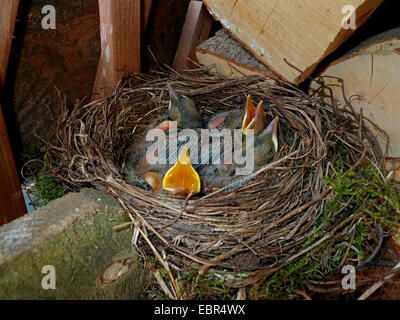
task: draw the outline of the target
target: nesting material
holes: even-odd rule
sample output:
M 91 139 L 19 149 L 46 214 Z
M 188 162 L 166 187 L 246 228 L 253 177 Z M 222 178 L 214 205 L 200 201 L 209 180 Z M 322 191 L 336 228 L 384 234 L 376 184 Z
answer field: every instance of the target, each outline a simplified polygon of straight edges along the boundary
M 336 161 L 335 144 L 341 142 L 346 148 L 354 171 L 366 161 L 370 162 L 385 175 L 382 154 L 374 135 L 364 123 L 364 118 L 350 109 L 338 112 L 333 97 L 322 99 L 311 97 L 288 83 L 275 79 L 274 85 L 263 75 L 254 75 L 236 79 L 229 79 L 207 75 L 206 70 L 200 69 L 181 74 L 168 70 L 155 72 L 150 75 L 136 74 L 122 81 L 111 96 L 64 112 L 59 121 L 57 132 L 57 143 L 51 146 L 55 176 L 75 186 L 90 185 L 103 189 L 117 197 L 130 214 L 135 235 L 141 234 L 139 243 L 146 242 L 173 277 L 166 260 L 181 270 L 197 267 L 202 274 L 211 267 L 222 272 L 227 270 L 246 273 L 246 277 L 230 279 L 229 286 L 242 287 L 255 282 L 273 273 L 334 237 L 339 241 L 352 231 L 355 220 L 347 217 L 322 232 L 316 221 L 323 214 L 325 200 L 332 188 L 324 184 L 324 177 L 331 174 L 332 164 Z M 220 112 L 242 107 L 248 93 L 256 102 L 263 100 L 266 113 L 270 118 L 279 116 L 279 149 L 272 162 L 253 173 L 247 185 L 229 192 L 225 188 L 206 194 L 200 194 L 191 200 L 153 193 L 128 184 L 121 177 L 121 166 L 133 143 L 143 138 L 145 127 L 167 111 L 169 98 L 167 84 L 194 100 L 204 118 Z

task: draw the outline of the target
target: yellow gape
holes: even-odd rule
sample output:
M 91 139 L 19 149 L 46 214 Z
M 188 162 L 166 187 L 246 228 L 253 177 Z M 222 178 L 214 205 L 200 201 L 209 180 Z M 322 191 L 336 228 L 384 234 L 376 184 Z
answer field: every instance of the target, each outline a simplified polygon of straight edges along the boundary
M 253 118 L 247 126 L 244 131 L 245 135 L 247 132 L 247 130 L 252 129 L 254 130 L 254 135 L 256 136 L 262 132 L 266 127 L 266 115 L 263 109 L 263 101 L 261 100 L 258 105 L 257 107 Z
M 201 186 L 200 178 L 198 174 L 191 164 L 188 150 L 186 146 L 182 148 L 182 150 L 176 162 L 173 167 L 168 170 L 164 177 L 162 184 L 163 189 L 174 194 L 178 194 L 185 195 L 192 194 L 200 192 Z
M 247 97 L 245 113 L 243 120 L 242 126 L 242 130 L 243 134 L 246 134 L 246 129 L 251 122 L 254 117 L 256 112 L 256 108 L 253 103 L 250 95 L 247 96 Z

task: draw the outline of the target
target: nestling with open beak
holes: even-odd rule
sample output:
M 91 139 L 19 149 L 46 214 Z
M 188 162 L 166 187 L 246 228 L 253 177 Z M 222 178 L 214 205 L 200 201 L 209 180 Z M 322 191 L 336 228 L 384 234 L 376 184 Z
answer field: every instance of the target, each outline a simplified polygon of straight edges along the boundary
M 249 130 L 254 130 L 254 145 L 252 148 L 254 152 L 254 171 L 271 161 L 278 149 L 278 126 L 279 120 L 277 116 L 267 127 L 266 124 L 266 116 L 262 106 L 262 100 L 258 105 L 253 117 L 247 126 L 244 130 L 246 133 Z M 199 174 L 202 181 L 203 188 L 207 190 L 215 190 L 229 185 L 233 185 L 226 191 L 231 191 L 248 183 L 250 181 L 241 175 L 235 175 L 238 165 L 234 163 L 231 165 L 227 165 L 222 163 L 220 164 L 213 164 L 207 165 L 199 169 Z M 242 154 L 245 154 L 246 146 L 244 142 L 242 148 Z M 223 153 L 221 149 L 220 153 Z
M 167 133 L 168 132 L 173 129 L 198 128 L 202 128 L 202 118 L 193 100 L 185 96 L 179 94 L 168 84 L 168 89 L 170 98 L 168 105 L 168 120 L 164 115 L 157 120 L 158 124 L 152 123 L 145 132 L 144 137 L 150 129 L 160 129 Z M 157 186 L 157 190 L 160 191 L 161 183 L 156 183 L 156 181 L 160 182 L 160 177 L 157 177 L 154 172 L 154 168 L 146 161 L 146 151 L 152 144 L 152 142 L 147 142 L 145 138 L 140 141 L 131 147 L 132 151 L 129 155 L 123 166 L 122 172 L 126 182 L 133 185 L 138 184 L 143 187 L 146 187 L 146 181 L 149 181 L 150 185 Z
M 174 166 L 169 169 L 164 176 L 162 183 L 162 189 L 175 195 L 187 195 L 199 193 L 201 188 L 200 178 L 198 174 L 191 164 L 188 148 L 184 146 L 181 151 L 179 156 Z
M 209 118 L 205 120 L 205 127 L 209 129 L 219 129 L 223 128 L 232 129 L 237 129 L 241 128 L 244 135 L 245 134 L 245 130 L 254 118 L 256 110 L 255 106 L 250 95 L 248 95 L 246 101 L 244 110 L 233 110 L 225 112 L 220 113 Z
M 202 184 L 204 191 L 217 189 L 243 179 L 243 176 L 236 176 L 235 171 L 237 167 L 236 163 L 224 164 L 222 158 L 219 165 L 211 163 L 215 155 L 223 156 L 223 144 L 216 147 L 220 150 L 211 150 L 207 159 L 199 159 L 200 163 L 191 165 L 188 150 L 182 141 L 171 150 L 167 142 L 166 155 L 179 153 L 179 157 L 173 166 L 165 164 L 148 164 L 146 157 L 146 151 L 150 148 L 154 148 L 154 142 L 147 142 L 135 150 L 124 169 L 125 180 L 129 183 L 138 185 L 144 188 L 151 188 L 155 193 L 165 192 L 182 195 L 194 194 L 199 192 Z M 242 133 L 247 134 L 249 129 L 254 131 L 254 168 L 267 164 L 278 150 L 277 130 L 278 126 L 278 118 L 274 119 L 267 127 L 266 117 L 261 100 L 256 109 L 250 97 L 248 95 L 244 112 L 240 110 L 221 113 L 209 119 L 206 123 L 206 128 L 226 129 L 225 125 L 231 130 L 241 127 Z M 180 128 L 172 128 L 164 122 L 156 126 L 166 132 L 168 142 L 170 134 L 179 132 Z M 200 150 L 204 141 L 200 141 L 200 135 L 198 135 L 197 146 Z M 175 110 L 189 110 L 184 108 L 179 109 L 174 102 L 170 102 Z M 240 182 L 234 189 L 244 184 Z M 186 144 L 191 150 L 193 146 Z M 242 150 L 246 148 L 244 143 Z
M 177 195 L 184 195 L 195 194 L 200 191 L 200 179 L 190 160 L 188 147 L 191 149 L 198 146 L 193 146 L 190 142 L 178 141 L 177 144 L 171 143 L 170 145 L 170 140 L 176 138 L 175 134 L 180 131 L 176 128 L 166 132 L 166 142 L 165 149 L 159 148 L 158 141 L 154 142 L 150 141 L 136 149 L 129 160 L 129 166 L 125 165 L 123 173 L 125 181 L 130 184 L 137 185 L 148 190 L 152 190 L 156 193 L 162 192 Z M 177 160 L 173 165 L 166 163 L 150 163 L 148 157 L 156 156 L 160 156 L 159 152 L 164 153 L 166 162 L 168 162 L 170 155 L 175 155 Z
M 151 167 L 147 162 L 145 157 L 147 148 L 153 143 L 151 142 L 147 142 L 145 138 L 148 131 L 152 129 L 159 129 L 165 132 L 167 132 L 173 129 L 200 128 L 202 127 L 202 119 L 199 111 L 197 110 L 195 102 L 191 99 L 185 96 L 179 94 L 168 84 L 169 97 L 168 108 L 168 120 L 165 116 L 161 116 L 156 122 L 151 124 L 145 131 L 144 138 L 134 145 L 129 148 L 133 150 L 129 155 L 123 166 L 122 172 L 126 181 L 131 184 L 135 184 L 138 175 L 142 175 Z

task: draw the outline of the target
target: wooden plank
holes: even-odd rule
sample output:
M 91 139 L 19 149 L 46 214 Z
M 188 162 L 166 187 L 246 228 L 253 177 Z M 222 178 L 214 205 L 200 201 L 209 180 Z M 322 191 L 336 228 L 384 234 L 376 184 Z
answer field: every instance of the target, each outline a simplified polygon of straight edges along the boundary
M 3 0 L 1 4 L 0 17 L 0 88 L 3 88 L 8 62 L 12 39 L 19 2 L 19 0 Z
M 370 38 L 360 44 L 342 57 L 330 64 L 320 75 L 325 75 L 337 77 L 344 80 L 345 92 L 347 97 L 352 96 L 351 102 L 355 110 L 359 112 L 362 108 L 363 115 L 371 120 L 387 133 L 390 139 L 390 146 L 388 152 L 388 157 L 400 157 L 400 66 L 400 27 L 377 35 Z M 330 86 L 340 105 L 345 107 L 346 103 L 343 97 L 342 90 L 336 79 L 330 78 L 325 78 L 325 83 Z M 397 170 L 394 170 L 390 177 L 400 182 L 400 163 L 397 161 Z M 379 135 L 377 137 L 383 151 L 386 149 L 386 139 Z M 311 94 L 319 86 L 313 83 L 310 92 Z M 388 170 L 393 169 L 390 163 Z
M 7 133 L 1 107 L 0 104 L 0 182 L 1 180 L 0 189 L 0 225 L 7 223 L 23 215 L 27 212 L 23 195 L 17 172 L 11 147 Z
M 199 44 L 207 39 L 210 33 L 213 21 L 213 20 L 201 1 L 190 1 L 187 13 L 181 36 L 173 65 L 173 68 L 178 71 L 182 71 L 183 69 L 192 67 L 193 65 L 188 58 L 195 60 L 195 50 L 198 44 Z
M 332 52 L 355 31 L 350 28 L 343 28 L 342 22 L 346 15 L 341 12 L 347 6 L 353 6 L 355 10 L 355 27 L 359 27 L 384 0 L 245 0 L 204 0 L 212 15 L 217 19 L 250 51 L 262 62 L 283 78 L 291 82 L 299 83 L 306 77 L 286 63 L 285 59 L 298 68 L 309 74 L 315 69 L 321 60 Z
M 4 224 L 25 214 L 27 210 L 25 204 L 13 155 L 6 128 L 1 105 L 0 106 L 0 194 L 0 225 Z M 17 0 L 4 0 L 0 12 L 0 98 L 5 79 L 12 39 L 19 1 Z
M 153 0 L 142 0 L 142 19 L 141 30 L 142 38 L 141 36 L 142 43 L 144 42 L 144 38 L 147 27 L 149 20 L 151 10 L 153 2 Z
M 140 72 L 141 28 L 141 0 L 99 0 L 100 25 L 101 41 L 101 54 L 92 95 L 93 99 L 100 98 L 109 93 L 115 88 L 124 72 Z

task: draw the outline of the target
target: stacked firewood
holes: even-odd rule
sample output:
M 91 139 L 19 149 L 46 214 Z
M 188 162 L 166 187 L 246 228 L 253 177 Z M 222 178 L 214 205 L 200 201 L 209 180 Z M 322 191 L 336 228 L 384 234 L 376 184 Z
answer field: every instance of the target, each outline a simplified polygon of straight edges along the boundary
M 202 65 L 210 66 L 210 71 L 229 77 L 235 77 L 256 73 L 276 76 L 294 84 L 300 84 L 311 77 L 314 79 L 322 76 L 325 83 L 334 91 L 339 107 L 344 108 L 350 106 L 385 131 L 379 139 L 382 149 L 387 151 L 386 157 L 400 157 L 400 94 L 400 27 L 381 30 L 382 22 L 365 30 L 361 28 L 368 20 L 372 20 L 379 10 L 395 11 L 395 1 L 371 0 L 226 0 L 203 0 L 203 10 L 222 24 L 222 29 L 206 40 L 201 39 L 190 54 L 191 58 Z M 200 30 L 210 30 L 206 26 L 212 22 L 203 17 L 196 26 L 191 16 L 191 27 Z M 391 177 L 400 180 L 399 161 L 396 169 L 394 166 Z M 308 93 L 314 94 L 314 89 L 321 84 L 311 80 Z M 344 82 L 345 92 L 342 92 L 341 82 Z

